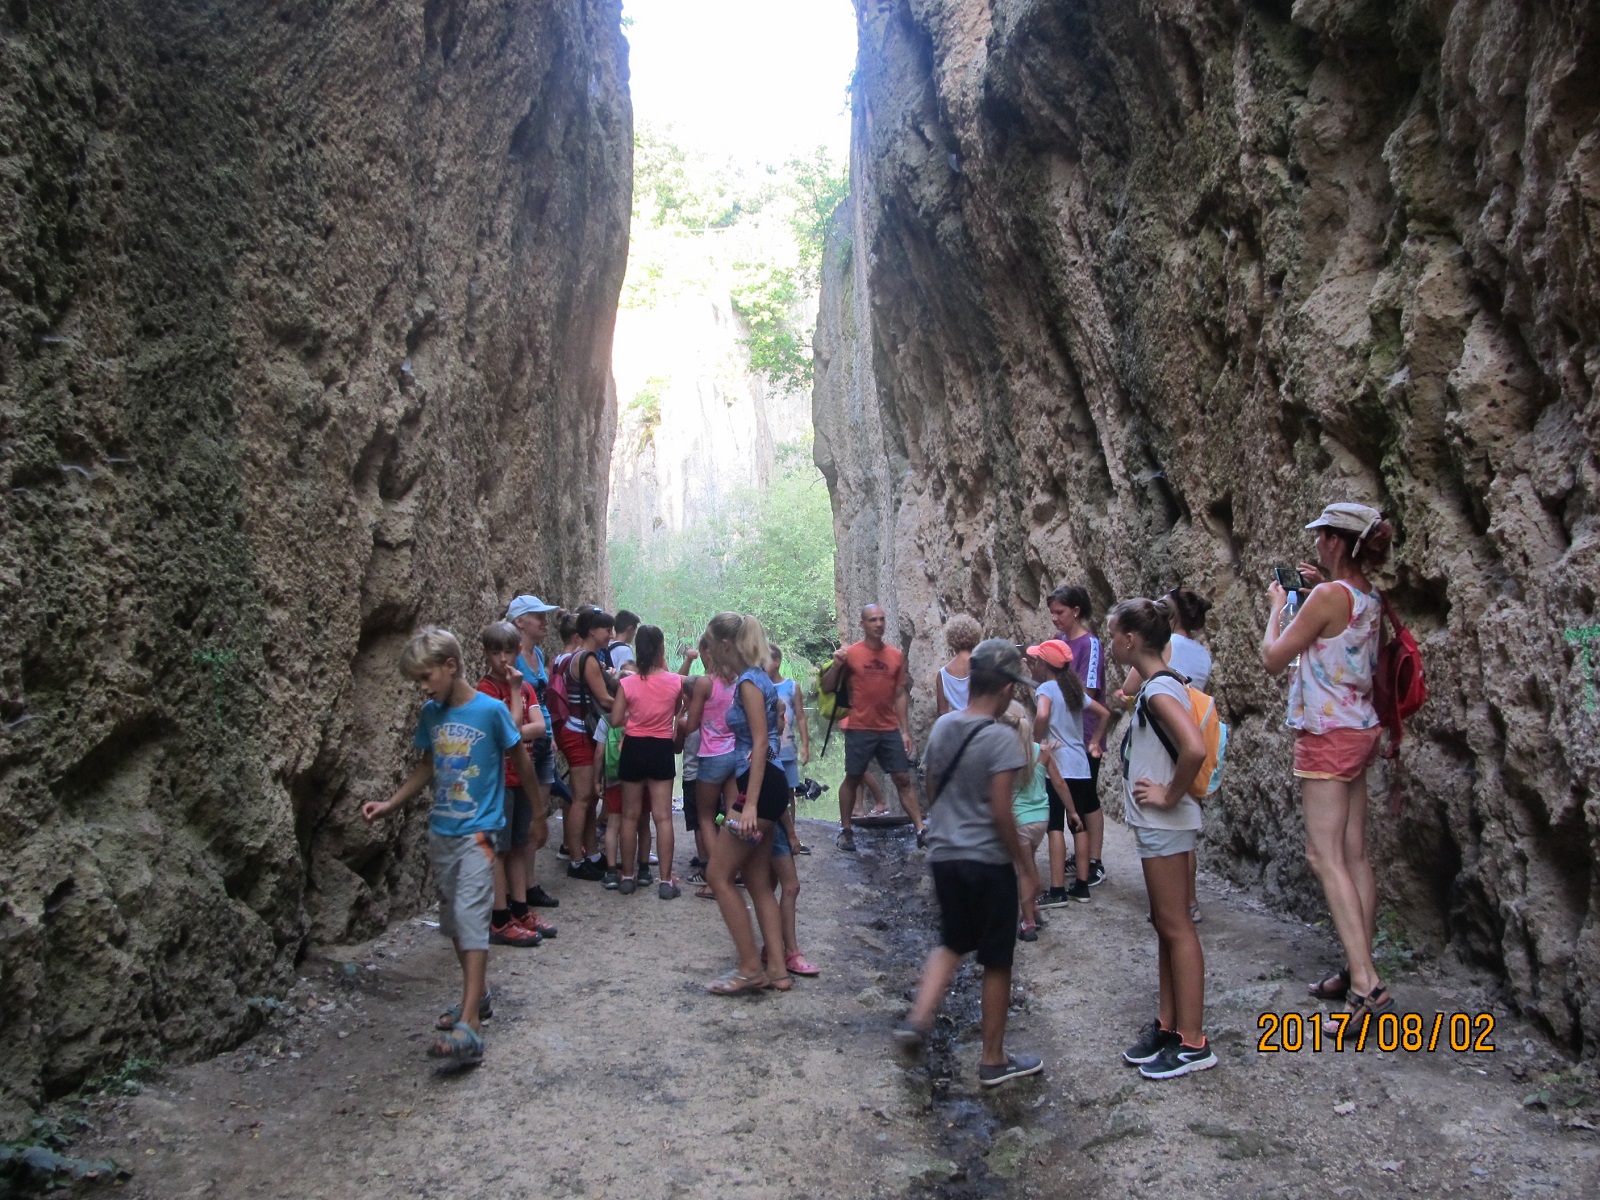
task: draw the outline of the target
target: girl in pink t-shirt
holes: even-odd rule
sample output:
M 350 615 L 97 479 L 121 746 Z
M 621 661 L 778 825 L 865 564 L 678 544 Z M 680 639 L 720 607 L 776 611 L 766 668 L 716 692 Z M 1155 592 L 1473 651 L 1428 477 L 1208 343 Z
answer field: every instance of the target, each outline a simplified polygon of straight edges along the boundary
M 675 767 L 675 723 L 684 692 L 684 677 L 666 670 L 663 633 L 657 626 L 641 625 L 634 641 L 638 673 L 622 676 L 609 721 L 623 730 L 618 769 L 623 795 L 620 869 L 636 868 L 620 876 L 618 894 L 628 895 L 636 891 L 639 818 L 647 792 L 655 829 L 660 863 L 659 897 L 666 900 L 680 896 L 680 882 L 673 872 L 674 838 L 671 804 Z

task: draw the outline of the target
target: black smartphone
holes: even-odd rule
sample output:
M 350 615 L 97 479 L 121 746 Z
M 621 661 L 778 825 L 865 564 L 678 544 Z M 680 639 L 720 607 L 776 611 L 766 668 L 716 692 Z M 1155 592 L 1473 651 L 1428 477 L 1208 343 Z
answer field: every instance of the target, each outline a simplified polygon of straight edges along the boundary
M 1293 592 L 1306 590 L 1307 584 L 1298 570 L 1291 568 L 1279 566 L 1274 568 L 1274 577 L 1279 586 L 1287 592 Z

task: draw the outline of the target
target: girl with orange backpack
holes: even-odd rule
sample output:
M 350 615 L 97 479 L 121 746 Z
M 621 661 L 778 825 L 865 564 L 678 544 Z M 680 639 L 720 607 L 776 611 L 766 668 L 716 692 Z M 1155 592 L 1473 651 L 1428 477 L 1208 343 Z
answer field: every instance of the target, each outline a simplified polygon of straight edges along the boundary
M 1382 724 L 1373 702 L 1384 602 L 1366 573 L 1386 561 L 1394 530 L 1377 509 L 1354 503 L 1334 503 L 1305 528 L 1315 531 L 1318 568 L 1302 562 L 1298 569 L 1314 587 L 1286 628 L 1278 630 L 1290 595 L 1275 579 L 1268 591 L 1271 613 L 1260 645 L 1263 664 L 1272 675 L 1292 667 L 1287 724 L 1295 733 L 1293 774 L 1301 783 L 1308 864 L 1321 883 L 1348 965 L 1308 989 L 1314 998 L 1343 1001 L 1354 1020 L 1392 1008 L 1395 1001 L 1378 977 L 1372 958 L 1376 913 L 1375 877 L 1365 845 L 1369 805 L 1367 770 L 1377 756 Z
M 1166 665 L 1163 656 L 1172 632 L 1166 610 L 1145 598 L 1117 604 L 1108 618 L 1107 643 L 1117 664 L 1136 669 L 1143 680 L 1123 744 L 1125 821 L 1133 831 L 1150 902 L 1150 915 L 1159 939 L 1159 1013 L 1122 1057 L 1148 1078 L 1167 1079 L 1214 1067 L 1218 1061 L 1203 1032 L 1204 958 L 1197 931 L 1187 908 L 1189 854 L 1195 850 L 1202 815 L 1194 792 L 1208 753 L 1206 740 L 1192 714 L 1189 689 Z

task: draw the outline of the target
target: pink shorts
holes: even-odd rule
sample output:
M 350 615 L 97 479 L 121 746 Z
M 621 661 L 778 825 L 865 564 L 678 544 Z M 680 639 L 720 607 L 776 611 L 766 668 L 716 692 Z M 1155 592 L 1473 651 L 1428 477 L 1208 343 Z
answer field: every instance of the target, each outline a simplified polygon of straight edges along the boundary
M 1323 734 L 1298 733 L 1294 745 L 1293 775 L 1298 778 L 1350 782 L 1361 776 L 1376 759 L 1382 728 L 1369 729 L 1339 728 Z

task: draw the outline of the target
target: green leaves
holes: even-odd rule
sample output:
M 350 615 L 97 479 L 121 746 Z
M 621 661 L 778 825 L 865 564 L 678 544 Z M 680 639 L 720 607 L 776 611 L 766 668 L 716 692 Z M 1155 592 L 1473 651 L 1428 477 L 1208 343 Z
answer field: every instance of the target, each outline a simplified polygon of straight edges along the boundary
M 615 541 L 608 547 L 613 587 L 618 603 L 640 613 L 645 621 L 662 626 L 674 655 L 695 644 L 712 614 L 726 610 L 752 613 L 760 619 L 771 641 L 784 648 L 788 674 L 798 678 L 803 673 L 797 660 L 824 661 L 834 643 L 834 577 L 832 513 L 825 483 L 809 459 L 809 445 L 781 447 L 778 473 L 765 491 L 743 489 L 724 508 L 684 534 L 655 538 L 646 544 L 625 540 Z

